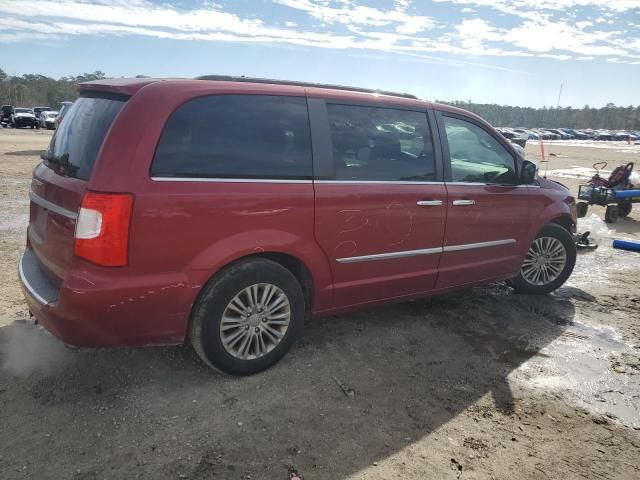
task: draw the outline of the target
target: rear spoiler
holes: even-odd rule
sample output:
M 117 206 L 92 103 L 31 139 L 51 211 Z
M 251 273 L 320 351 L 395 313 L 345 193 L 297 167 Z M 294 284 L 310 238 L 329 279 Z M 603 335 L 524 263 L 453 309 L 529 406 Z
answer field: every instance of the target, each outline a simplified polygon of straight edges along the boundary
M 78 83 L 78 90 L 81 95 L 91 92 L 101 92 L 122 95 L 129 97 L 133 95 L 138 91 L 145 86 L 163 80 L 147 78 L 137 78 L 133 79 L 107 79 Z

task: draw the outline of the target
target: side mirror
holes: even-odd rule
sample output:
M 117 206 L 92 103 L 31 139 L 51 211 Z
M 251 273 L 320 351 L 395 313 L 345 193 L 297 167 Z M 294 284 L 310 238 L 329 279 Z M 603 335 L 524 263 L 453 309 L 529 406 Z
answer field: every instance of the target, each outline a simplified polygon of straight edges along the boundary
M 537 175 L 538 170 L 538 166 L 534 163 L 528 160 L 524 160 L 522 166 L 519 184 L 529 184 L 533 183 Z

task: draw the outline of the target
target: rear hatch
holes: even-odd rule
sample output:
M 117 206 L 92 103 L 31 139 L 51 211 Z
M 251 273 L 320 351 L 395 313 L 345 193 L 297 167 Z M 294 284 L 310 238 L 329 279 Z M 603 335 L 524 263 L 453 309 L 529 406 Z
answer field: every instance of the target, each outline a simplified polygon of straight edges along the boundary
M 90 93 L 81 97 L 70 107 L 65 116 L 65 120 L 55 133 L 46 152 L 42 156 L 43 162 L 34 170 L 31 188 L 30 220 L 28 232 L 29 244 L 37 256 L 41 269 L 51 282 L 59 286 L 71 264 L 74 248 L 74 235 L 77 215 L 100 149 L 110 127 L 126 101 L 126 97 L 110 94 Z

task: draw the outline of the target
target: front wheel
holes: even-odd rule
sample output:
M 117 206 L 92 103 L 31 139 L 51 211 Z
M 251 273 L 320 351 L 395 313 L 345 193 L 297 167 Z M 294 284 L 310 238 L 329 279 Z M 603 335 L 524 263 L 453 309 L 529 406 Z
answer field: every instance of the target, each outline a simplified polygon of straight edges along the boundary
M 627 200 L 623 201 L 619 201 L 618 204 L 618 212 L 620 217 L 626 217 L 631 213 L 632 209 L 632 201 L 630 200 Z
M 286 268 L 275 262 L 260 258 L 253 258 L 236 263 L 220 273 L 205 287 L 193 311 L 190 328 L 190 339 L 195 350 L 205 363 L 228 374 L 247 375 L 262 371 L 277 363 L 288 351 L 301 333 L 305 316 L 305 301 L 300 285 L 294 275 Z
M 531 245 L 525 258 L 518 276 L 510 281 L 515 290 L 522 293 L 539 294 L 549 293 L 562 286 L 571 274 L 575 265 L 577 251 L 574 240 L 569 232 L 561 226 L 554 224 L 547 224 L 539 233 Z

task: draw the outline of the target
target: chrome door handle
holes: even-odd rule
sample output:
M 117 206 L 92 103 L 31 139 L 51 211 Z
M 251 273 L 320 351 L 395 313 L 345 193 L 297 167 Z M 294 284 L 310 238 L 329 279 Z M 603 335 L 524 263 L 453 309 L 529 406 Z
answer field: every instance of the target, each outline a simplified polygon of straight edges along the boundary
M 462 200 L 455 200 L 451 203 L 455 206 L 462 206 L 473 205 L 475 204 L 475 200 L 464 199 Z
M 418 201 L 417 204 L 419 206 L 440 206 L 444 203 L 440 200 L 421 200 L 423 201 Z

